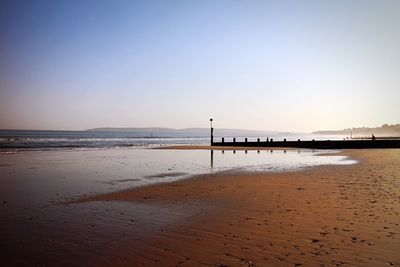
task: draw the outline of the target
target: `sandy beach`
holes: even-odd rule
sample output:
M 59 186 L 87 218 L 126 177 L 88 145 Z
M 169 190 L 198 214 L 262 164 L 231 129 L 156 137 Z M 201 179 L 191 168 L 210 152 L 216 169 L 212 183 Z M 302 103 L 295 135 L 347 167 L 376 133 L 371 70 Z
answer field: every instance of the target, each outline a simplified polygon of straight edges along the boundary
M 324 159 L 329 164 L 328 158 L 342 155 L 358 160 L 356 164 L 328 165 L 263 172 L 258 168 L 224 169 L 170 182 L 187 163 L 190 169 L 197 156 L 198 164 L 209 164 L 210 152 L 206 146 L 198 150 L 158 150 L 111 150 L 38 152 L 2 154 L 1 176 L 0 261 L 4 266 L 342 266 L 400 266 L 400 149 L 376 150 L 350 150 L 318 156 L 296 151 L 237 151 L 213 152 L 217 164 L 224 160 L 244 161 L 273 162 L 280 164 L 284 160 Z M 129 183 L 136 184 L 135 175 L 143 181 L 149 181 L 148 185 L 129 187 Z M 171 164 L 178 164 L 178 160 L 185 160 L 185 164 L 175 170 Z M 155 168 L 153 173 L 140 171 L 150 167 Z M 143 157 L 143 164 L 139 164 L 138 157 Z M 161 158 L 146 166 L 155 157 Z M 349 158 L 341 157 L 342 161 L 349 162 Z
M 145 203 L 150 205 L 179 210 L 183 213 L 181 219 L 139 238 L 139 247 L 121 246 L 112 252 L 120 259 L 112 264 L 123 266 L 400 266 L 400 150 L 362 150 L 344 151 L 343 154 L 359 160 L 358 164 L 347 166 L 323 166 L 294 172 L 278 173 L 235 173 L 229 172 L 198 176 L 194 178 L 175 182 L 144 187 L 82 199 L 77 202 L 118 202 Z M 190 216 L 185 216 L 185 210 L 191 210 Z M 69 205 L 83 205 L 78 203 Z

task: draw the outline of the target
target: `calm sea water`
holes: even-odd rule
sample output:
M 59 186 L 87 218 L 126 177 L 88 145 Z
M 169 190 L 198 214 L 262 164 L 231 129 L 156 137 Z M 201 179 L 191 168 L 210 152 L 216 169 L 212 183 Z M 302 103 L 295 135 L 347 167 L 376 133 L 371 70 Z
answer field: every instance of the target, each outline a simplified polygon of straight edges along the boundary
M 171 145 L 205 145 L 210 143 L 209 133 L 196 133 L 152 132 L 102 132 L 80 131 L 40 131 L 18 130 L 0 130 L 0 150 L 37 150 L 72 149 L 86 149 L 107 148 L 130 147 L 149 147 Z M 215 140 L 218 141 L 222 137 L 226 137 L 226 141 L 233 137 L 238 141 L 242 140 L 246 137 L 251 141 L 260 138 L 264 141 L 267 137 L 282 141 L 285 137 L 288 140 L 296 140 L 299 138 L 303 140 L 320 139 L 328 139 L 332 140 L 344 138 L 341 136 L 322 136 L 307 134 L 291 133 L 285 134 L 272 134 L 269 136 L 257 136 L 253 135 L 245 136 L 236 136 L 235 133 L 227 133 L 223 136 L 219 135 L 218 128 L 215 132 Z

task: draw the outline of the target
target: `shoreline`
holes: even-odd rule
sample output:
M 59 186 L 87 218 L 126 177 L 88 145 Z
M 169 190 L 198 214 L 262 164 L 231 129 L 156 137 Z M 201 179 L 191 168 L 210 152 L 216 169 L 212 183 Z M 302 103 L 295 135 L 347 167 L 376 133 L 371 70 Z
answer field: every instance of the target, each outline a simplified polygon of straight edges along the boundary
M 240 179 L 248 177 L 272 177 L 276 175 L 283 175 L 291 173 L 297 173 L 302 174 L 309 171 L 323 169 L 331 167 L 344 167 L 359 164 L 362 159 L 357 158 L 357 159 L 351 157 L 341 150 L 329 152 L 321 150 L 321 151 L 315 155 L 328 156 L 336 156 L 334 155 L 345 156 L 352 160 L 356 160 L 357 162 L 353 164 L 343 165 L 332 164 L 311 166 L 307 166 L 289 169 L 270 171 L 253 171 L 240 168 L 229 169 L 206 173 L 200 173 L 194 174 L 182 173 L 185 177 L 178 180 L 170 181 L 160 181 L 156 183 L 142 185 L 115 191 L 100 193 L 96 193 L 93 195 L 79 197 L 63 202 L 65 204 L 76 204 L 97 201 L 113 201 L 142 202 L 140 199 L 135 197 L 137 192 L 149 192 L 154 189 L 157 190 L 161 188 L 174 187 L 180 187 L 184 183 L 199 182 L 203 183 L 210 179 L 218 179 L 227 182 L 225 179 L 232 177 Z M 162 148 L 161 149 L 172 150 L 192 150 L 191 146 L 172 146 L 170 147 Z M 148 177 L 169 177 L 177 175 L 181 175 L 181 173 L 159 173 Z M 194 148 L 201 150 L 212 150 L 207 147 Z M 243 151 L 247 149 L 246 147 L 239 147 L 238 151 Z M 143 199 L 149 200 L 154 198 L 147 197 L 143 197 Z M 270 149 L 280 151 L 285 149 Z M 151 148 L 152 149 L 159 149 L 161 148 Z M 249 149 L 253 151 L 257 149 Z M 302 149 L 308 151 L 309 149 Z
M 330 266 L 353 265 L 361 266 L 400 265 L 400 234 L 398 206 L 399 200 L 400 155 L 399 150 L 357 150 L 341 152 L 358 160 L 357 164 L 346 166 L 320 166 L 293 172 L 275 173 L 234 173 L 201 175 L 193 178 L 90 197 L 82 202 L 120 202 L 143 203 L 163 207 L 185 208 L 197 212 L 171 225 L 163 226 L 160 231 L 149 235 L 141 241 L 143 245 L 140 250 L 122 248 L 114 253 L 125 256 L 120 266 L 138 265 L 185 266 L 201 265 L 220 266 L 305 266 L 326 265 Z
M 93 201 L 101 201 L 105 197 L 112 195 L 117 195 L 139 190 L 145 188 L 151 189 L 152 188 L 156 188 L 160 186 L 172 186 L 177 183 L 189 180 L 208 179 L 212 177 L 227 176 L 251 176 L 258 175 L 265 176 L 306 171 L 310 169 L 322 168 L 332 166 L 342 166 L 337 164 L 331 164 L 327 163 L 326 165 L 305 166 L 299 167 L 265 171 L 255 170 L 250 170 L 240 167 L 211 172 L 199 173 L 179 173 L 181 172 L 173 173 L 167 172 L 146 176 L 146 178 L 159 178 L 179 176 L 185 176 L 173 181 L 159 181 L 156 183 L 146 184 L 120 190 L 103 193 L 96 193 L 92 195 L 80 197 L 79 196 L 63 202 L 65 204 L 72 204 L 83 203 Z M 349 165 L 359 164 L 359 159 L 354 159 L 344 153 L 343 150 L 320 150 L 314 151 L 313 149 L 279 148 L 280 147 L 269 149 L 263 148 L 259 149 L 252 147 L 227 147 L 227 150 L 222 147 L 217 147 L 217 150 L 210 146 L 203 146 L 191 145 L 189 146 L 183 145 L 173 146 L 150 148 L 148 149 L 175 150 L 214 150 L 221 151 L 219 150 L 231 151 L 235 150 L 240 151 L 244 151 L 248 150 L 253 151 L 258 150 L 279 151 L 291 151 L 295 150 L 301 151 L 316 152 L 315 156 L 345 156 L 347 160 L 356 160 L 356 162 L 348 164 Z
M 149 148 L 152 149 L 165 149 L 170 150 L 168 149 L 175 150 L 227 150 L 225 151 L 235 150 L 239 151 L 246 150 L 313 150 L 311 149 L 299 149 L 295 148 L 277 147 L 267 148 L 269 147 L 258 147 L 236 146 L 221 146 L 201 145 L 173 145 L 169 146 L 164 146 Z

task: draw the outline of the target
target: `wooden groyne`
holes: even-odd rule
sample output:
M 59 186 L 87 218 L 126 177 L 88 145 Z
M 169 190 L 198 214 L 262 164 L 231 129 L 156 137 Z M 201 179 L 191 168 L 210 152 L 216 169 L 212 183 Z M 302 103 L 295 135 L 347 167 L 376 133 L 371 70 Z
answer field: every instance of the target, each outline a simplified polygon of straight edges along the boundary
M 273 139 L 266 141 L 261 141 L 258 137 L 257 141 L 248 141 L 246 137 L 244 142 L 237 142 L 235 138 L 231 139 L 232 141 L 226 142 L 224 138 L 222 138 L 221 142 L 212 142 L 211 145 L 214 146 L 222 146 L 245 147 L 278 147 L 299 148 L 322 149 L 357 149 L 380 148 L 400 148 L 400 139 L 393 139 L 371 140 L 322 140 L 300 141 L 302 140 L 294 141 L 274 141 Z

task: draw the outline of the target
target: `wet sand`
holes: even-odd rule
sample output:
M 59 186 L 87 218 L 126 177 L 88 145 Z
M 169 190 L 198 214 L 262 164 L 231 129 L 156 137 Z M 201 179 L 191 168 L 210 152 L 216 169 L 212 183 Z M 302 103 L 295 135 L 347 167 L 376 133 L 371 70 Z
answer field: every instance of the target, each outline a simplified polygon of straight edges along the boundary
M 143 235 L 137 237 L 136 243 L 122 242 L 112 251 L 106 251 L 108 259 L 119 259 L 111 265 L 126 266 L 400 266 L 400 150 L 396 149 L 386 150 L 355 150 L 342 152 L 346 155 L 359 160 L 359 164 L 344 166 L 325 166 L 306 169 L 301 171 L 281 173 L 239 173 L 227 172 L 200 176 L 190 179 L 117 192 L 82 199 L 69 205 L 77 206 L 89 203 L 129 203 L 133 205 L 139 203 L 156 207 L 173 209 L 180 212 L 182 216 L 174 222 L 162 225 Z M 94 265 L 107 266 L 107 262 L 93 260 Z
M 93 152 L 65 153 L 20 154 L 3 158 L 0 212 L 0 262 L 2 266 L 342 266 L 400 266 L 400 149 L 386 150 L 355 150 L 341 152 L 361 162 L 354 165 L 334 165 L 308 168 L 281 173 L 273 172 L 268 173 L 228 171 L 196 176 L 189 179 L 97 195 L 87 190 L 83 191 L 80 198 L 67 198 L 88 186 L 93 189 L 97 184 L 91 181 L 109 176 L 112 181 L 118 179 L 126 183 L 135 178 L 128 175 L 120 177 L 123 172 L 133 169 L 135 161 L 122 161 L 128 152 L 118 151 Z M 125 170 L 120 162 L 130 165 Z M 106 192 L 115 191 L 115 187 L 111 186 Z M 87 183 L 77 183 L 84 178 Z M 103 188 L 103 178 L 98 185 Z M 75 162 L 86 162 L 81 166 Z M 91 177 L 81 177 L 85 174 Z

